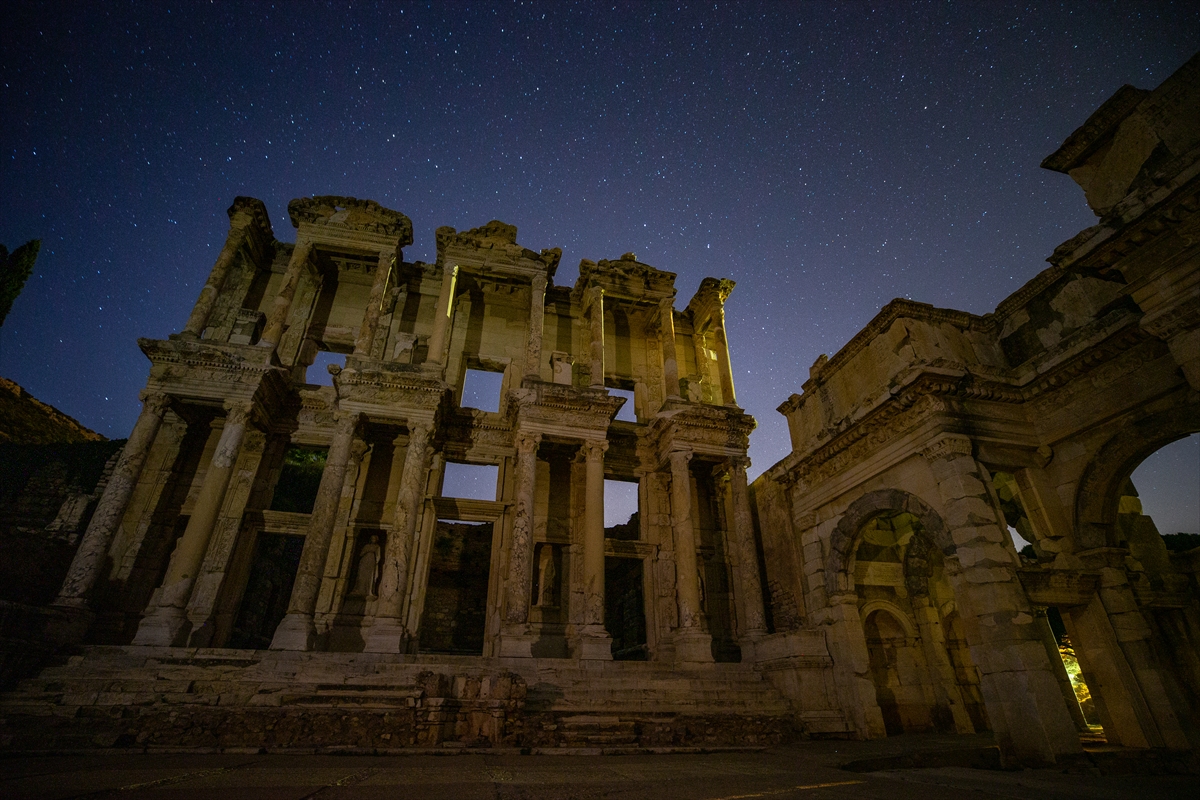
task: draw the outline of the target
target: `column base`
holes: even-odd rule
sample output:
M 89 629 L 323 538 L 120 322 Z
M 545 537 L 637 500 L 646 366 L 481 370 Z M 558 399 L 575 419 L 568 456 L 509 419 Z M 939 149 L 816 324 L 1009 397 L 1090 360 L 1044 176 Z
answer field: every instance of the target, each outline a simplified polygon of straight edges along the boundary
M 712 651 L 712 640 L 710 634 L 699 631 L 694 632 L 683 632 L 676 635 L 675 640 L 675 662 L 698 663 L 710 663 L 714 662 Z
M 518 630 L 511 632 L 501 632 L 499 646 L 499 657 L 518 658 L 533 658 L 533 646 L 538 637 Z
M 385 653 L 406 653 L 409 636 L 408 632 L 397 618 L 386 617 L 376 617 L 364 637 L 364 652 Z
M 612 661 L 612 638 L 603 627 L 598 625 L 589 625 L 583 629 L 575 643 L 574 654 L 578 660 L 587 661 Z
M 274 650 L 311 651 L 315 649 L 316 641 L 316 632 L 311 616 L 305 614 L 293 612 L 286 615 L 277 628 L 269 649 Z
M 186 636 L 186 628 L 190 628 L 185 609 L 172 606 L 158 606 L 142 619 L 132 643 L 135 645 L 172 647 L 181 645 L 180 639 Z
M 758 645 L 765 636 L 765 632 L 755 631 L 744 635 L 739 639 L 738 644 L 741 651 L 741 659 L 742 663 L 757 663 L 758 659 Z

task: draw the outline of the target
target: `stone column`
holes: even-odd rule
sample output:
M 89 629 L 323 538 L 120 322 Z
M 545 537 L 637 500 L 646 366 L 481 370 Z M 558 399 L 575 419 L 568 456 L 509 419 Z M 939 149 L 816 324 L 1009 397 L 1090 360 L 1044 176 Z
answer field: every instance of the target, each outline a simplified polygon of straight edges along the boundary
M 187 339 L 198 339 L 202 335 L 229 271 L 238 252 L 249 236 L 249 226 L 253 220 L 243 217 L 240 224 L 231 225 L 226 242 L 218 256 L 207 280 L 181 333 L 181 337 Z
M 54 605 L 82 608 L 87 607 L 87 597 L 104 567 L 108 550 L 141 474 L 146 458 L 155 439 L 170 399 L 166 394 L 142 392 L 143 408 L 124 447 L 72 561 L 66 577 Z
M 367 633 L 364 650 L 368 652 L 403 652 L 412 633 L 406 629 L 401 616 L 406 596 L 410 589 L 408 580 L 412 545 L 424 498 L 431 453 L 428 443 L 431 431 L 430 423 L 421 421 L 409 421 L 409 435 L 400 487 L 390 533 L 387 538 L 375 616 Z
M 714 333 L 719 339 L 717 352 L 719 368 L 725 405 L 736 405 L 736 400 L 732 367 L 727 340 L 723 305 L 718 305 L 713 313 Z
M 329 450 L 311 515 L 286 615 L 277 628 L 272 639 L 271 650 L 313 650 L 317 641 L 313 616 L 335 523 L 354 436 L 359 420 L 358 412 L 339 412 L 336 429 Z
M 579 644 L 579 658 L 587 660 L 611 660 L 611 637 L 604 627 L 605 593 L 604 469 L 604 453 L 609 448 L 606 440 L 586 440 L 581 447 L 586 466 L 585 481 L 585 506 L 583 548 L 583 574 L 584 604 Z
M 398 253 L 393 249 L 388 248 L 380 251 L 374 280 L 355 346 L 354 356 L 370 357 L 377 330 L 385 293 L 392 267 L 392 263 Z
M 1030 606 L 1016 574 L 1016 565 L 1008 550 L 1006 528 L 1000 523 L 985 481 L 972 455 L 972 441 L 964 435 L 945 434 L 923 451 L 941 495 L 944 520 L 956 552 L 946 557 L 946 566 L 968 634 L 972 655 L 981 674 L 981 688 L 1003 762 L 1007 765 L 1042 765 L 1055 763 L 1057 756 L 1081 752 L 1078 736 L 1041 641 Z
M 711 637 L 704 629 L 700 603 L 699 578 L 694 526 L 692 518 L 691 477 L 688 465 L 692 455 L 689 451 L 677 450 L 669 454 L 671 469 L 671 515 L 676 563 L 676 584 L 679 613 L 679 626 L 676 639 L 676 660 L 692 662 L 712 662 Z
M 252 402 L 226 403 L 227 413 L 222 431 L 185 530 L 172 553 L 166 575 L 149 612 L 143 619 L 134 640 L 134 644 L 144 645 L 173 646 L 180 635 L 186 622 L 185 611 L 222 505 L 233 467 L 239 456 L 242 442 L 252 410 Z
M 433 331 L 430 338 L 428 348 L 428 359 L 439 364 L 445 364 L 446 358 L 445 352 L 448 342 L 448 334 L 450 322 L 453 312 L 453 304 L 457 275 L 459 269 L 457 265 L 447 265 L 444 270 L 442 284 L 439 296 Z
M 283 335 L 285 326 L 302 272 L 312 252 L 312 242 L 301 240 L 296 243 L 281 285 L 268 313 L 264 330 L 258 343 L 259 346 L 273 348 L 278 345 Z
M 662 348 L 663 370 L 666 398 L 678 399 L 680 395 L 679 376 L 674 325 L 674 315 L 673 302 L 668 299 L 661 302 L 659 309 L 660 315 L 659 328 Z
M 512 532 L 512 539 L 505 582 L 505 608 L 504 619 L 507 626 L 524 626 L 529 621 L 529 606 L 531 597 L 533 534 L 533 516 L 536 476 L 536 452 L 541 439 L 541 434 L 518 433 L 516 437 L 515 482 L 515 505 Z
M 544 308 L 547 280 L 544 275 L 539 274 L 532 277 L 531 288 L 531 303 L 525 361 L 524 376 L 529 379 L 540 380 L 541 374 L 541 362 L 544 321 Z
M 757 548 L 754 537 L 746 472 L 750 459 L 734 458 L 727 463 L 731 482 L 733 530 L 737 545 L 743 598 L 741 604 L 744 613 L 742 637 L 754 640 L 767 634 Z
M 604 388 L 604 291 L 601 287 L 595 286 L 588 289 L 586 294 L 589 311 L 590 339 L 589 357 L 591 374 L 590 381 L 590 386 L 596 388 Z

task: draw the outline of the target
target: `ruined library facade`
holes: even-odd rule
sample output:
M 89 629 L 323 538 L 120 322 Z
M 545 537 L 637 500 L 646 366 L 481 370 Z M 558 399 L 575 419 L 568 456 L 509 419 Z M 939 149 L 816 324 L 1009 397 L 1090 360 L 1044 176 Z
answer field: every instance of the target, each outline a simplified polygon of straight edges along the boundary
M 408 217 L 371 201 L 320 195 L 289 203 L 295 243 L 277 240 L 263 203 L 239 196 L 229 210 L 229 235 L 185 325 L 165 340 L 139 340 L 151 367 L 137 424 L 110 469 L 48 618 L 75 638 L 57 659 L 2 697 L 16 739 L 31 744 L 78 730 L 141 746 L 676 746 L 771 743 L 799 734 L 872 737 L 919 731 L 993 732 L 1006 763 L 1047 764 L 1080 750 L 1081 734 L 1132 747 L 1193 748 L 1200 744 L 1199 550 L 1170 550 L 1141 509 L 1128 476 L 1149 453 L 1200 428 L 1200 63 L 1195 58 L 1152 92 L 1124 86 L 1042 164 L 1079 182 L 1100 222 L 1056 249 L 1048 268 L 984 316 L 895 300 L 832 358 L 822 357 L 780 410 L 788 419 L 792 453 L 748 485 L 746 451 L 755 423 L 737 404 L 723 314 L 734 282 L 707 277 L 685 305 L 677 300 L 673 274 L 625 256 L 582 263 L 573 287 L 553 283 L 561 251 L 523 247 L 514 227 L 495 221 L 471 230 L 437 229 L 435 263 L 405 261 L 414 234 Z M 624 490 L 634 514 L 606 522 L 605 501 Z M 1068 639 L 1080 669 L 1070 676 L 1059 653 Z M 462 497 L 463 475 L 488 489 Z M 1018 553 L 1010 530 L 1032 545 Z

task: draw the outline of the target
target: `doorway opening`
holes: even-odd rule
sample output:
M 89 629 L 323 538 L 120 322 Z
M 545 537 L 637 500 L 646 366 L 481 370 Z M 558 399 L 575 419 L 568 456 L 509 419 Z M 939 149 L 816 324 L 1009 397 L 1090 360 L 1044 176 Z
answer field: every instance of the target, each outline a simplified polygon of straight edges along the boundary
M 643 580 L 643 563 L 642 559 L 623 557 L 605 557 L 605 626 L 612 639 L 612 660 L 646 661 L 649 657 L 647 641 Z
M 483 655 L 492 541 L 495 524 L 490 522 L 476 523 L 453 520 L 438 520 L 434 534 L 426 594 L 420 628 L 419 647 L 421 652 L 473 655 Z
M 304 537 L 259 532 L 255 545 L 254 558 L 236 620 L 229 638 L 228 647 L 242 649 L 268 649 L 277 627 L 286 614 L 304 543 Z

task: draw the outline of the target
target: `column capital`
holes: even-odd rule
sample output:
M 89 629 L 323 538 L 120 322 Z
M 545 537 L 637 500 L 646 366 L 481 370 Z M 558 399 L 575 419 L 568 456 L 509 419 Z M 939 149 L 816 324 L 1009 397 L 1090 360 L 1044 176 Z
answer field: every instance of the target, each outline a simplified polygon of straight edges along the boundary
M 959 456 L 973 456 L 973 447 L 970 437 L 960 434 L 945 434 L 923 448 L 921 452 L 926 460 L 932 462 L 943 458 L 947 459 Z
M 409 442 L 410 446 L 415 440 L 424 440 L 428 438 L 432 431 L 432 424 L 424 420 L 409 420 L 407 425 Z
M 223 404 L 226 414 L 225 424 L 247 424 L 251 422 L 254 414 L 255 408 L 253 401 L 229 400 Z
M 538 273 L 531 277 L 531 287 L 535 292 L 544 294 L 546 290 L 548 282 L 546 275 Z
M 583 442 L 581 446 L 581 452 L 586 460 L 591 461 L 603 459 L 605 453 L 609 447 L 609 443 L 605 440 L 589 439 Z
M 514 444 L 517 450 L 518 454 L 525 456 L 532 454 L 540 444 L 542 439 L 542 434 L 533 432 L 517 432 L 514 437 Z
M 165 393 L 151 391 L 147 389 L 139 393 L 139 398 L 143 404 L 143 410 L 161 418 L 171 403 L 171 396 Z
M 382 263 L 386 261 L 390 264 L 391 261 L 396 258 L 400 248 L 390 245 L 384 247 L 379 250 L 379 261 Z
M 348 410 L 339 410 L 334 413 L 335 418 L 337 435 L 351 435 L 357 426 L 362 416 L 361 412 Z
M 677 449 L 669 452 L 667 455 L 673 469 L 686 469 L 688 464 L 694 455 L 692 449 Z

